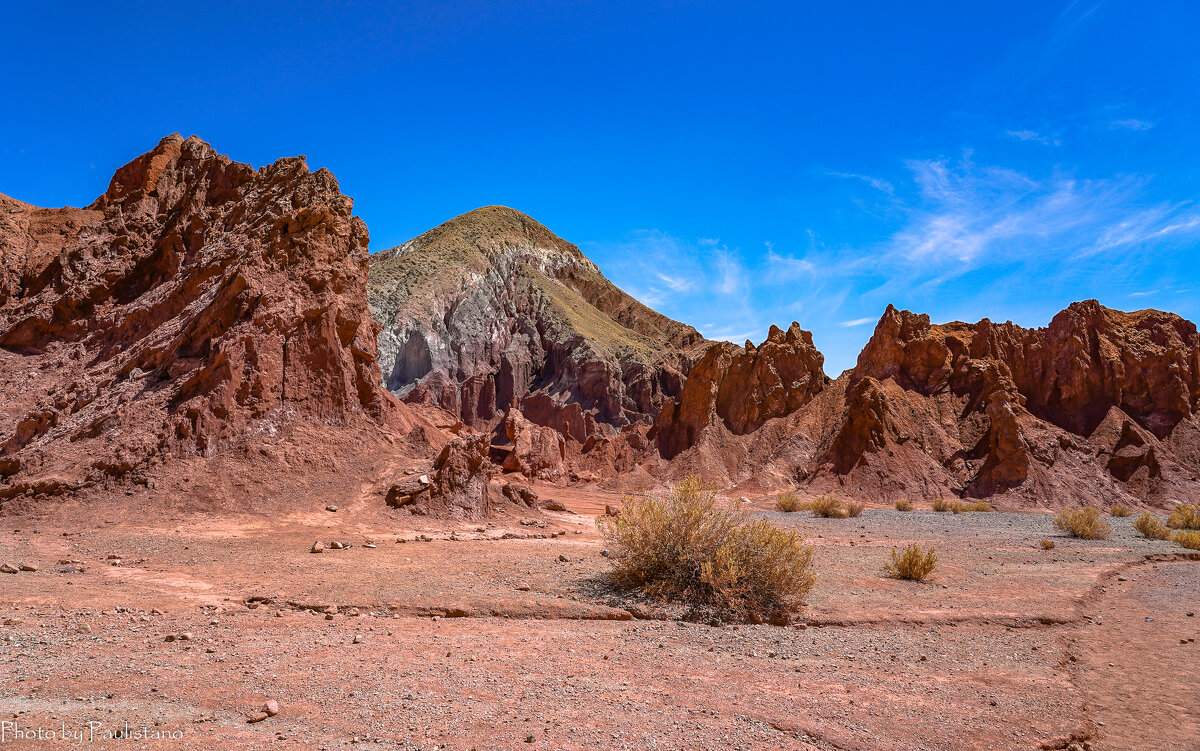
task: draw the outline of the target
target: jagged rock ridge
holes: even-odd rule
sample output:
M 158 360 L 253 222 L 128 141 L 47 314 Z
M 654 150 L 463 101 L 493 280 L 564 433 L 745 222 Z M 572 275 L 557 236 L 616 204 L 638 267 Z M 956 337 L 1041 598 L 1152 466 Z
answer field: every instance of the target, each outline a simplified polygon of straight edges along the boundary
M 434 404 L 455 413 L 467 424 L 485 431 L 499 425 L 510 408 L 519 409 L 530 422 L 553 428 L 579 444 L 631 424 L 652 422 L 664 400 L 679 395 L 692 362 L 706 342 L 697 331 L 654 312 L 612 285 L 579 250 L 521 212 L 495 205 L 466 213 L 400 246 L 374 255 L 371 260 L 369 295 L 372 313 L 382 326 L 378 344 L 385 385 L 408 402 Z
M 746 362 L 760 372 L 796 371 L 797 353 L 775 329 L 775 348 L 713 348 L 694 369 L 681 403 L 661 415 L 655 434 L 664 457 L 682 451 L 674 466 L 712 472 L 720 481 L 739 482 L 754 477 L 871 497 L 934 497 L 953 494 L 997 498 L 1020 505 L 1139 503 L 1163 505 L 1200 496 L 1200 429 L 1196 420 L 1200 398 L 1200 339 L 1193 324 L 1173 314 L 1156 311 L 1118 312 L 1089 301 L 1072 304 L 1043 329 L 988 322 L 932 325 L 928 316 L 888 308 L 854 368 L 832 383 L 812 376 L 783 391 L 787 398 L 770 398 L 746 379 Z M 765 420 L 734 416 L 719 408 L 721 392 L 746 393 L 748 405 L 770 404 Z
M 344 426 L 379 425 L 396 406 L 382 386 L 376 356 L 376 330 L 366 307 L 367 230 L 327 169 L 310 172 L 302 157 L 281 159 L 258 170 L 220 155 L 198 138 L 173 135 L 116 172 L 107 191 L 85 209 L 40 209 L 0 195 L 0 386 L 5 405 L 0 415 L 0 497 L 75 489 L 134 472 L 172 453 L 208 455 L 247 436 L 271 434 L 294 419 Z

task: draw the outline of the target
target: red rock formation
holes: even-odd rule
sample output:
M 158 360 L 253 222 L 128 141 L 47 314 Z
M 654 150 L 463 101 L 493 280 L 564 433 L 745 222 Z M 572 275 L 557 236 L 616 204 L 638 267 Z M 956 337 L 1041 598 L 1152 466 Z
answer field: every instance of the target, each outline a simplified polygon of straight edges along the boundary
M 656 437 L 670 477 L 696 471 L 725 484 L 802 484 L 814 492 L 837 492 L 884 500 L 961 495 L 994 498 L 1005 504 L 1055 506 L 1084 502 L 1163 505 L 1200 496 L 1200 426 L 1197 419 L 1200 340 L 1193 323 L 1159 311 L 1117 312 L 1090 301 L 1071 305 L 1042 330 L 994 323 L 932 325 L 928 317 L 888 307 L 854 369 L 832 383 L 819 378 L 820 357 L 802 337 L 775 331 L 763 346 L 743 350 L 727 345 L 713 347 L 691 371 L 679 405 L 668 402 L 655 426 Z
M 504 423 L 506 435 L 512 446 L 510 453 L 503 459 L 502 466 L 507 471 L 519 472 L 529 477 L 551 480 L 561 479 L 565 471 L 564 461 L 566 457 L 565 440 L 562 433 L 553 429 L 533 424 L 523 418 L 519 410 L 510 409 Z
M 1118 312 L 1088 301 L 1071 305 L 1042 330 L 994 323 L 931 325 L 928 317 L 888 308 L 849 377 L 845 411 L 817 463 L 816 473 L 838 476 L 841 485 L 886 487 L 892 494 L 923 485 L 940 475 L 944 492 L 988 497 L 1011 491 L 1026 502 L 1060 505 L 1068 500 L 1112 503 L 1115 499 L 1156 502 L 1195 494 L 1194 438 L 1200 339 L 1194 325 L 1174 315 L 1156 311 Z M 1161 443 L 1183 425 L 1173 445 Z M 929 469 L 930 460 L 947 471 Z
M 501 493 L 490 485 L 495 468 L 488 458 L 488 438 L 480 433 L 456 438 L 444 447 L 434 462 L 432 475 L 413 477 L 393 484 L 387 494 L 387 503 L 393 507 L 406 508 L 415 514 L 470 519 L 483 518 L 491 512 Z
M 744 349 L 725 344 L 713 345 L 690 371 L 678 404 L 670 400 L 665 402 L 656 424 L 656 439 L 663 456 L 669 459 L 696 443 L 705 427 L 719 420 L 735 435 L 750 433 L 770 419 L 787 416 L 806 404 L 830 382 L 823 372 L 823 356 L 815 349 L 811 334 L 793 323 L 786 333 L 773 325 L 766 340 L 758 348 L 748 341 Z
M 107 191 L 86 209 L 39 209 L 0 196 L 0 387 L 5 405 L 0 415 L 1 497 L 86 486 L 143 468 L 172 454 L 207 454 L 252 435 L 269 435 L 296 419 L 335 426 L 379 425 L 396 406 L 382 387 L 376 356 L 376 331 L 366 306 L 367 231 L 328 170 L 309 171 L 303 158 L 286 158 L 257 170 L 218 154 L 200 139 L 172 136 L 116 172 Z

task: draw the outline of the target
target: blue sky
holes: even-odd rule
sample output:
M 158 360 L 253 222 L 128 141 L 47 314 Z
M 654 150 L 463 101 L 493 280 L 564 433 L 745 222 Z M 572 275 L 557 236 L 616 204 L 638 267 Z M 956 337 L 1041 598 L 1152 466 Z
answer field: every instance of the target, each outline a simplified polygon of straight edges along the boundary
M 388 248 L 472 207 L 499 203 L 521 209 L 581 246 L 614 281 L 649 304 L 718 338 L 761 340 L 772 323 L 811 328 L 832 375 L 851 365 L 888 302 L 944 320 L 990 318 L 1040 326 L 1072 300 L 1095 297 L 1113 308 L 1165 308 L 1197 320 L 1200 283 L 1200 44 L 1200 4 L 1182 1 L 949 3 L 559 2 L 127 4 L 8 8 L 0 36 L 0 57 L 8 73 L 0 129 L 0 192 L 40 205 L 85 204 L 104 189 L 113 170 L 173 131 L 199 135 L 233 158 L 259 165 L 295 153 L 333 171 L 372 231 L 372 250 Z

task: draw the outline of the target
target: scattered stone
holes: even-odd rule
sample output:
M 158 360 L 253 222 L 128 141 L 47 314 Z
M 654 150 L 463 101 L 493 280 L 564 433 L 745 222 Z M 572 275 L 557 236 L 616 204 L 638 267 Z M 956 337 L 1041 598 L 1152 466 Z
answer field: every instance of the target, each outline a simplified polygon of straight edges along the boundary
M 319 541 L 313 543 L 312 547 L 310 549 L 310 553 L 322 553 L 325 548 L 323 544 Z
M 274 716 L 280 713 L 280 706 L 277 700 L 273 699 L 270 699 L 261 707 L 260 712 L 267 714 L 269 716 Z
M 19 567 L 20 570 L 26 572 L 35 572 L 39 571 L 39 567 L 33 564 L 29 564 L 21 564 Z
M 184 632 L 178 635 L 178 639 L 182 641 L 189 641 L 193 639 L 193 634 L 190 632 Z
M 4 563 L 6 564 L 0 564 L 0 573 L 5 573 L 14 574 L 18 573 L 19 569 L 15 567 L 10 564 Z
M 325 510 L 331 512 L 335 512 L 337 511 L 339 507 L 337 505 L 329 504 L 325 506 Z
M 80 634 L 88 634 L 92 633 L 92 628 L 87 624 L 81 624 L 76 628 L 76 632 Z
M 256 712 L 249 715 L 246 721 L 251 724 L 260 722 L 265 720 L 270 716 L 264 712 Z
M 569 562 L 570 558 L 564 554 L 560 554 L 556 559 L 560 562 Z
M 523 582 L 517 585 L 516 590 L 524 592 L 531 591 L 531 586 L 527 583 Z
M 355 644 L 361 644 L 363 641 L 363 637 L 357 634 L 353 636 L 352 643 Z

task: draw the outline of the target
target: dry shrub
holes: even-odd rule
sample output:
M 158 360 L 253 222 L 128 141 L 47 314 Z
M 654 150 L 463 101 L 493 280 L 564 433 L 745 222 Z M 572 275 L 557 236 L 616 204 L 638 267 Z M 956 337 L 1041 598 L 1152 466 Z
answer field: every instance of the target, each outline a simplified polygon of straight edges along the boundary
M 696 477 L 690 477 L 661 494 L 625 500 L 620 516 L 597 518 L 597 524 L 612 553 L 613 579 L 619 586 L 637 589 L 650 596 L 686 603 L 724 618 L 741 620 L 776 619 L 799 608 L 815 580 L 811 571 L 813 550 L 798 532 L 782 530 L 763 520 L 751 520 L 747 513 L 737 508 L 717 507 L 715 488 L 706 486 Z
M 796 512 L 804 510 L 808 507 L 807 503 L 801 501 L 797 495 L 793 492 L 785 492 L 778 495 L 776 505 L 777 510 L 783 512 Z
M 932 507 L 934 511 L 943 512 L 951 512 L 955 514 L 960 514 L 968 512 L 990 512 L 995 510 L 989 503 L 982 501 L 973 502 L 949 501 L 942 499 L 938 499 L 933 502 Z
M 1110 509 L 1110 516 L 1117 518 L 1124 518 L 1132 516 L 1132 512 L 1124 506 L 1113 504 Z
M 847 516 L 852 518 L 859 517 L 862 513 L 866 505 L 857 501 L 848 501 L 845 507 Z
M 1185 548 L 1193 550 L 1200 550 L 1200 531 L 1188 530 L 1190 531 L 1178 531 L 1173 534 L 1171 538 L 1172 540 Z
M 1101 517 L 1101 511 L 1091 507 L 1082 507 L 1070 509 L 1062 509 L 1055 515 L 1054 520 L 1055 525 L 1075 537 L 1083 539 L 1108 539 L 1111 533 L 1111 528 Z
M 1154 540 L 1164 540 L 1170 538 L 1170 530 L 1159 521 L 1158 518 L 1147 512 L 1143 512 L 1133 523 L 1134 529 L 1140 533 L 1144 538 Z
M 923 553 L 917 544 L 913 543 L 901 553 L 895 548 L 893 548 L 890 562 L 885 563 L 885 571 L 892 577 L 905 580 L 922 581 L 935 570 L 937 563 L 937 555 L 935 549 L 931 547 L 927 553 Z
M 840 500 L 833 496 L 821 496 L 810 502 L 810 509 L 816 517 L 845 519 L 850 515 L 847 509 Z
M 914 506 L 911 501 L 904 499 L 895 501 L 895 508 L 899 511 L 906 512 L 914 510 Z
M 1167 526 L 1173 529 L 1196 530 L 1200 530 L 1200 505 L 1185 504 L 1178 504 L 1168 517 L 1167 522 Z
M 1047 550 L 1051 550 L 1056 547 L 1054 542 L 1048 539 L 1041 539 L 1040 544 L 1041 548 Z

